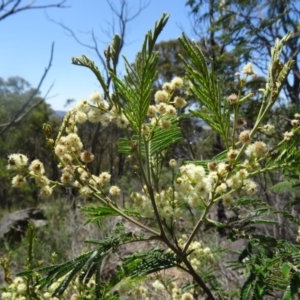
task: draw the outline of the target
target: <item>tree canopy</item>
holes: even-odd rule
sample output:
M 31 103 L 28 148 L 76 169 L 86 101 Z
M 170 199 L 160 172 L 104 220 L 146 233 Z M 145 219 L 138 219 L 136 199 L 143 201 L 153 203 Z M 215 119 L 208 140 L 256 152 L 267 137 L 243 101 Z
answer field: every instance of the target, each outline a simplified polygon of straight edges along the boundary
M 299 101 L 300 78 L 299 67 L 299 63 L 300 39 L 299 38 L 300 0 L 276 0 L 266 1 L 256 0 L 252 1 L 238 0 L 230 1 L 226 0 L 222 1 L 210 0 L 189 0 L 185 2 L 191 9 L 191 17 L 194 21 L 194 31 L 197 35 L 201 36 L 205 35 L 209 38 L 212 44 L 218 43 L 234 56 L 239 58 L 241 65 L 251 61 L 258 68 L 260 73 L 264 73 L 271 55 L 271 45 L 276 38 L 280 39 L 289 32 L 292 32 L 292 37 L 288 42 L 282 53 L 283 61 L 285 62 L 292 58 L 295 62 L 292 71 L 284 88 L 285 95 L 289 102 L 298 105 Z

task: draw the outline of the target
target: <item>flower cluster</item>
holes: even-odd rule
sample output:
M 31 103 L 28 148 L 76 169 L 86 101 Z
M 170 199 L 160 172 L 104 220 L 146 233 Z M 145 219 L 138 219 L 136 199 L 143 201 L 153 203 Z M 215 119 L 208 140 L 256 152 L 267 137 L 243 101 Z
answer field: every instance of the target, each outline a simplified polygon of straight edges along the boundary
M 135 299 L 147 299 L 149 291 L 146 285 L 138 283 L 135 283 L 129 280 L 124 280 L 118 285 L 117 290 L 119 294 L 120 299 L 124 300 Z
M 164 284 L 162 281 L 157 279 L 152 284 L 152 286 L 159 297 L 160 298 L 176 300 L 193 300 L 194 298 L 192 293 L 194 289 L 190 289 L 189 292 L 184 291 L 178 286 L 176 282 L 173 281 L 168 284 Z
M 275 127 L 274 125 L 268 123 L 268 124 L 265 125 L 261 128 L 259 129 L 263 132 L 269 135 L 273 135 L 276 132 Z
M 88 121 L 95 123 L 100 122 L 103 126 L 107 126 L 111 121 L 115 121 L 118 127 L 125 128 L 128 126 L 129 122 L 125 115 L 114 106 L 110 105 L 99 92 L 93 92 L 90 96 L 90 101 L 82 100 L 77 103 L 74 109 L 65 116 L 64 121 L 62 125 L 65 135 L 60 135 L 54 144 L 54 152 L 59 161 L 59 166 L 62 170 L 60 180 L 62 185 L 74 186 L 78 188 L 81 195 L 85 197 L 92 194 L 93 188 L 103 190 L 103 188 L 108 186 L 110 175 L 104 173 L 97 176 L 90 174 L 87 168 L 87 164 L 92 162 L 94 158 L 93 153 L 83 149 L 83 144 L 77 133 L 78 130 L 77 125 Z M 176 76 L 171 82 L 164 85 L 164 90 L 156 92 L 155 97 L 156 105 L 150 105 L 148 109 L 148 115 L 151 119 L 150 125 L 144 124 L 143 129 L 144 133 L 148 132 L 150 127 L 159 126 L 164 129 L 170 129 L 172 121 L 170 118 L 176 116 L 176 108 L 181 108 L 186 105 L 186 101 L 182 98 L 177 96 L 171 101 L 173 97 L 174 91 L 181 88 L 183 84 L 183 80 Z M 20 171 L 21 174 L 16 175 L 12 180 L 13 187 L 20 187 L 27 183 L 26 177 L 33 177 L 40 188 L 40 196 L 51 196 L 55 184 L 50 185 L 50 180 L 44 175 L 45 171 L 43 163 L 38 160 L 33 160 L 28 169 L 28 157 L 22 154 L 11 154 L 8 158 L 8 169 Z M 112 197 L 120 195 L 120 189 L 116 186 L 109 187 L 109 192 Z
M 94 123 L 99 122 L 106 126 L 110 121 L 115 120 L 118 126 L 122 128 L 127 127 L 128 123 L 127 118 L 113 107 L 109 110 L 110 105 L 102 96 L 99 92 L 95 92 L 90 95 L 91 102 L 85 101 L 79 101 L 74 109 L 65 116 L 62 126 L 64 135 L 59 135 L 58 139 L 54 142 L 54 152 L 59 161 L 59 167 L 62 170 L 60 179 L 60 183 L 51 182 L 45 175 L 45 169 L 43 163 L 37 159 L 32 161 L 28 167 L 28 157 L 22 154 L 11 154 L 8 158 L 8 169 L 21 172 L 12 179 L 12 187 L 20 187 L 27 183 L 26 178 L 33 177 L 36 183 L 40 188 L 40 195 L 45 197 L 51 195 L 56 185 L 63 185 L 72 186 L 78 188 L 80 195 L 84 197 L 88 197 L 96 190 L 105 194 L 109 193 L 112 197 L 118 196 L 121 191 L 118 186 L 109 186 L 111 176 L 108 172 L 104 172 L 97 176 L 91 174 L 86 166 L 94 160 L 94 154 L 84 148 L 83 144 L 77 132 L 77 125 L 89 121 Z
M 92 187 L 97 188 L 102 188 L 107 186 L 110 181 L 110 175 L 106 172 L 102 173 L 98 176 L 92 175 L 87 168 L 87 164 L 93 161 L 94 157 L 93 153 L 89 151 L 83 149 L 83 144 L 79 136 L 75 132 L 71 132 L 65 136 L 61 136 L 54 147 L 54 151 L 60 162 L 60 166 L 62 169 L 62 173 L 60 179 L 62 184 L 77 187 L 81 196 L 86 197 L 90 196 L 93 192 Z
M 29 294 L 28 288 L 26 283 L 22 277 L 16 277 L 13 281 L 9 286 L 4 289 L 7 290 L 3 292 L 1 296 L 3 300 L 24 300 L 28 299 L 28 292 Z M 43 299 L 56 300 L 60 299 L 56 297 L 52 297 L 52 294 L 58 286 L 62 279 L 58 282 L 56 282 L 51 285 L 46 291 L 41 291 L 38 286 L 34 289 L 34 293 Z M 65 292 L 68 293 L 68 291 Z
M 107 100 L 105 100 L 103 96 L 98 92 L 93 92 L 90 96 L 91 103 L 86 100 L 82 100 L 77 103 L 72 113 L 73 114 L 72 121 L 74 123 L 83 123 L 87 121 L 94 123 L 100 123 L 104 126 L 108 126 L 107 125 L 114 120 L 119 128 L 126 128 L 129 123 L 126 117 L 121 111 L 117 110 L 115 106 L 111 106 Z
M 161 279 L 157 279 L 151 282 L 153 283 L 147 285 L 126 280 L 119 284 L 117 288 L 119 295 L 121 300 L 138 299 L 144 300 L 151 299 L 156 299 L 179 300 L 194 300 L 193 293 L 194 288 L 190 287 L 187 292 L 187 288 L 183 289 L 174 281 L 167 282 L 163 282 Z
M 36 159 L 32 161 L 28 167 L 28 157 L 23 154 L 11 154 L 8 158 L 8 164 L 7 168 L 14 170 L 20 173 L 16 175 L 12 178 L 12 187 L 18 188 L 24 186 L 27 182 L 26 178 L 29 176 L 33 178 L 38 186 L 40 187 L 40 195 L 46 197 L 52 195 L 53 188 L 50 184 L 50 180 L 45 176 L 45 169 L 43 164 L 40 160 Z
M 249 195 L 253 195 L 257 190 L 257 185 L 252 179 L 248 178 L 249 174 L 246 167 L 240 169 L 234 172 L 231 171 L 230 165 L 221 162 L 219 163 L 212 162 L 208 164 L 208 173 L 204 167 L 190 163 L 179 167 L 179 173 L 173 187 L 168 187 L 155 194 L 155 202 L 159 213 L 161 217 L 168 221 L 177 219 L 185 214 L 182 208 L 187 205 L 193 209 L 201 209 L 208 205 L 209 201 L 216 199 L 222 199 L 225 206 L 232 206 L 234 192 L 238 192 L 240 197 L 242 194 Z M 152 218 L 154 213 L 149 194 L 145 186 L 142 193 L 134 192 L 130 195 L 135 208 L 140 209 L 142 215 L 147 218 Z M 175 169 L 177 160 L 171 159 L 170 164 L 171 168 Z M 252 169 L 253 165 L 248 162 L 248 170 Z M 230 156 L 235 156 L 239 152 L 235 153 L 231 152 Z
M 176 77 L 169 83 L 165 83 L 162 90 L 158 90 L 154 95 L 155 105 L 150 105 L 148 109 L 147 115 L 151 118 L 150 121 L 151 126 L 155 126 L 158 125 L 162 128 L 168 130 L 171 126 L 171 118 L 176 116 L 178 109 L 185 107 L 187 103 L 183 97 L 177 96 L 174 97 L 175 90 L 181 89 L 183 85 L 183 81 L 180 77 Z M 146 133 L 149 126 L 145 125 L 145 129 L 147 129 L 143 131 Z
M 251 75 L 255 77 L 257 76 L 256 72 L 254 72 L 253 68 L 253 64 L 250 62 L 248 63 L 243 67 L 242 72 L 247 75 Z
M 187 252 L 189 253 L 188 258 L 193 267 L 196 271 L 200 271 L 203 265 L 211 262 L 213 258 L 213 255 L 210 248 L 208 247 L 204 247 L 201 242 L 197 241 L 193 241 L 189 246 Z M 178 240 L 179 246 L 183 249 L 185 246 L 187 241 L 187 237 L 186 235 L 182 235 L 181 239 Z
M 16 277 L 13 281 L 6 289 L 6 291 L 2 292 L 1 297 L 2 300 L 13 300 L 11 299 L 20 300 L 26 300 L 27 298 L 26 299 L 27 286 L 22 277 Z
M 247 170 L 243 169 L 238 170 L 236 173 L 232 172 L 230 165 L 223 162 L 218 163 L 214 162 L 209 162 L 208 167 L 209 172 L 206 174 L 204 167 L 191 164 L 183 165 L 180 169 L 181 176 L 177 178 L 176 185 L 178 191 L 181 197 L 187 199 L 188 203 L 193 209 L 202 206 L 206 206 L 211 199 L 223 199 L 223 202 L 228 205 L 232 203 L 233 198 L 232 197 L 233 192 L 237 191 L 241 194 L 243 192 L 249 195 L 256 193 L 256 186 L 255 182 L 248 178 L 248 174 Z

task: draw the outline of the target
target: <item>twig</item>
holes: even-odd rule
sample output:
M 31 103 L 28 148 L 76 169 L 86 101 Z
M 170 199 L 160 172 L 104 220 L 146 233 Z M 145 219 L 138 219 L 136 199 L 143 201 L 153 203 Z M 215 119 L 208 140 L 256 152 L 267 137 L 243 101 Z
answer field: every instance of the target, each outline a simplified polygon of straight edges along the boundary
M 1 21 L 9 16 L 25 10 L 38 9 L 43 9 L 56 7 L 57 8 L 67 8 L 67 6 L 62 5 L 67 1 L 65 0 L 61 1 L 57 3 L 44 5 L 33 5 L 35 1 L 36 0 L 31 1 L 27 4 L 23 6 L 19 6 L 21 2 L 21 0 L 9 0 L 5 2 L 3 0 L 0 6 L 0 21 Z

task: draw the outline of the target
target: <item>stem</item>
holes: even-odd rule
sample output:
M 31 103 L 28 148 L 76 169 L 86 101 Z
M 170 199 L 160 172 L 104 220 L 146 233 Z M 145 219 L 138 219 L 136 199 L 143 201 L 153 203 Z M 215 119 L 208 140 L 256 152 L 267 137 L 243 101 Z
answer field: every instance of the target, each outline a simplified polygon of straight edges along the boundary
M 202 215 L 197 223 L 194 227 L 192 232 L 189 237 L 188 241 L 187 241 L 183 250 L 183 253 L 186 253 L 188 249 L 188 248 L 195 236 L 200 226 L 204 220 L 210 209 L 210 208 L 214 203 L 214 201 L 212 199 L 211 201 L 204 211 Z
M 205 299 L 211 300 L 215 300 L 215 298 L 210 290 L 206 285 L 202 278 L 197 274 L 192 266 L 189 261 L 187 257 L 186 256 L 182 258 L 182 259 L 187 268 L 189 272 L 193 277 L 193 278 L 203 290 L 207 295 L 209 297 Z
M 205 299 L 211 300 L 215 300 L 215 298 L 214 296 L 208 287 L 203 280 L 196 272 L 190 263 L 186 256 L 182 258 L 183 261 L 189 271 L 189 272 L 193 277 L 193 278 L 203 290 L 207 295 L 209 297 Z
M 237 98 L 237 101 L 234 105 L 233 103 L 234 113 L 234 119 L 232 135 L 232 149 L 236 148 L 235 147 L 235 135 L 237 124 L 237 118 L 238 110 L 241 94 L 242 88 L 243 86 L 240 86 Z M 239 81 L 240 85 L 241 85 L 241 81 Z
M 272 152 L 278 148 L 284 143 L 288 141 L 286 139 L 282 139 L 276 146 L 269 150 L 269 152 Z M 300 126 L 297 127 L 292 129 L 293 134 L 294 133 L 298 131 L 299 131 L 300 127 Z
M 115 211 L 120 215 L 130 222 L 147 231 L 155 235 L 156 236 L 160 236 L 160 234 L 154 230 L 136 220 L 127 215 L 127 214 L 123 212 L 114 205 L 113 203 L 102 198 L 100 195 L 96 194 L 96 190 L 97 191 L 94 187 L 90 186 L 88 187 L 94 191 L 94 192 L 93 196 L 99 200 L 103 203 L 111 208 Z
M 207 205 L 201 217 L 197 223 L 194 227 L 192 232 L 183 250 L 183 253 L 186 253 L 190 244 L 194 238 L 201 224 L 205 218 L 209 211 L 211 207 L 214 203 L 216 189 L 219 183 L 220 178 L 219 177 L 212 192 L 211 191 L 210 197 L 210 201 Z
M 234 120 L 232 134 L 232 149 L 236 148 L 235 147 L 235 135 L 237 123 L 237 119 L 238 107 L 238 103 L 234 104 Z M 240 95 L 240 91 L 238 97 L 239 100 Z
M 209 300 L 215 300 L 215 298 L 212 293 L 203 280 L 197 273 L 192 266 L 189 261 L 186 255 L 185 251 L 183 251 L 178 247 L 177 247 L 166 237 L 162 237 L 162 241 L 180 258 L 185 265 L 187 269 L 183 269 L 190 274 L 197 283 L 203 290 L 207 295 Z
M 252 137 L 261 123 L 264 118 L 272 106 L 272 104 L 270 101 L 267 106 L 263 112 L 261 111 L 260 110 L 259 115 L 253 128 L 250 133 L 250 137 Z M 263 107 L 263 103 L 261 107 L 262 109 Z
M 238 189 L 232 189 L 232 190 L 224 194 L 223 194 L 220 196 L 212 200 L 214 201 L 211 202 L 215 203 L 220 200 L 225 196 L 229 195 L 236 191 Z
M 149 147 L 149 142 L 147 142 L 144 138 L 146 162 L 146 166 L 147 176 L 146 175 L 143 168 L 141 161 L 139 159 L 140 164 L 140 168 L 142 172 L 142 175 L 144 178 L 150 198 L 151 203 L 154 211 L 154 214 L 158 224 L 160 230 L 161 236 L 165 236 L 164 228 L 159 214 L 155 200 L 154 192 L 151 183 L 150 163 Z M 149 182 L 147 179 L 148 176 Z
M 159 214 L 156 204 L 153 189 L 151 183 L 150 163 L 149 160 L 149 151 L 148 147 L 149 143 L 143 137 L 141 130 L 139 130 L 139 138 L 138 151 L 134 151 L 134 154 L 138 162 L 140 171 L 143 178 L 149 194 L 151 203 L 154 210 L 154 214 L 158 224 L 160 230 L 160 234 L 161 236 L 165 236 L 164 228 L 163 227 Z M 147 174 L 145 173 L 141 152 L 141 144 L 142 140 L 143 140 L 145 147 L 145 157 L 146 155 L 145 161 L 146 159 Z M 129 131 L 125 131 L 126 135 L 131 142 L 132 142 L 132 140 L 128 132 Z M 140 225 L 136 223 L 135 224 L 139 226 L 141 225 L 145 226 L 144 225 L 138 222 Z M 151 229 L 147 227 L 147 231 L 151 231 L 153 229 Z M 155 235 L 159 235 L 157 232 L 153 231 L 151 232 L 155 232 Z
M 261 169 L 257 171 L 255 171 L 251 173 L 249 173 L 249 177 L 252 176 L 259 174 L 264 173 L 268 171 L 272 171 L 280 168 L 280 169 L 284 168 L 287 164 L 288 163 L 283 163 L 285 164 L 282 164 L 274 166 L 267 168 Z

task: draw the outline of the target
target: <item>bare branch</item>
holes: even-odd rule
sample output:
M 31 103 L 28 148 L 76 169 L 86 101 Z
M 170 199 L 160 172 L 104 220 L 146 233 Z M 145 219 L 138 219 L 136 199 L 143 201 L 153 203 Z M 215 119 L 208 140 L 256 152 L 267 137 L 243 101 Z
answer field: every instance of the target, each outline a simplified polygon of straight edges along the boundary
M 106 74 L 106 78 L 109 78 L 109 74 L 106 66 L 105 60 L 103 56 L 104 55 L 101 55 L 100 51 L 99 51 L 97 39 L 94 33 L 94 30 L 92 30 L 92 34 L 91 32 L 93 43 L 94 41 L 94 50 L 96 53 L 103 67 Z
M 127 23 L 132 21 L 133 20 L 144 10 L 150 5 L 150 0 L 144 1 L 139 0 L 139 7 L 136 12 L 129 17 L 129 9 L 128 4 L 126 0 L 120 0 L 121 2 L 121 9 L 119 13 L 115 6 L 111 0 L 107 0 L 107 2 L 111 9 L 118 18 L 121 19 L 125 20 Z M 124 9 L 126 9 L 125 15 L 125 19 L 124 16 Z
M 48 20 L 49 20 L 57 25 L 58 25 L 64 29 L 70 37 L 71 37 L 80 45 L 81 45 L 86 48 L 93 50 L 97 55 L 101 63 L 106 74 L 106 77 L 108 77 L 108 69 L 107 71 L 105 60 L 103 56 L 100 52 L 98 45 L 97 39 L 95 35 L 93 29 L 91 33 L 91 34 L 93 42 L 93 45 L 82 42 L 78 37 L 73 30 L 68 27 L 61 22 L 58 22 L 48 16 L 47 15 Z
M 116 7 L 112 0 L 107 0 L 107 3 L 117 19 L 118 19 L 119 23 L 119 32 L 123 46 L 125 36 L 127 32 L 127 24 L 132 21 L 139 16 L 141 12 L 147 8 L 150 4 L 150 0 L 144 1 L 139 0 L 139 6 L 136 12 L 131 15 L 129 13 L 130 9 L 128 5 L 128 1 L 126 0 L 120 0 L 121 4 L 119 10 Z M 108 23 L 113 30 L 111 31 L 115 32 L 115 28 L 114 23 L 112 24 Z M 113 20 L 114 21 L 114 17 Z
M 16 114 L 12 120 L 8 123 L 6 124 L 1 124 L 0 127 L 5 127 L 0 131 L 0 136 L 2 136 L 10 127 L 14 125 L 22 119 L 35 107 L 40 103 L 45 100 L 44 98 L 32 107 L 25 113 L 24 114 L 25 109 L 29 106 L 30 103 L 38 93 L 47 74 L 51 67 L 53 58 L 54 50 L 54 41 L 51 46 L 50 60 L 49 61 L 48 65 L 45 70 L 43 75 L 41 78 L 37 87 L 26 101 L 22 107 Z M 50 90 L 48 90 L 47 95 L 49 91 Z M 52 85 L 50 88 L 51 89 Z
M 138 9 L 132 14 L 130 14 L 130 9 L 128 5 L 128 0 L 119 0 L 120 4 L 119 9 L 112 0 L 106 0 L 106 1 L 114 16 L 109 22 L 107 22 L 106 30 L 101 29 L 103 33 L 111 39 L 112 39 L 114 34 L 117 33 L 115 22 L 117 18 L 118 24 L 118 29 L 121 40 L 120 53 L 125 43 L 125 39 L 127 32 L 127 27 L 128 23 L 132 21 L 145 9 L 149 6 L 151 0 L 138 0 Z M 87 43 L 82 41 L 74 31 L 61 22 L 58 22 L 48 17 L 49 20 L 63 28 L 67 33 L 70 36 L 79 44 L 95 52 L 104 70 L 107 82 L 109 83 L 109 75 L 104 55 L 100 53 L 99 44 L 99 40 L 96 35 L 94 30 L 91 30 L 90 35 L 93 43 Z
M 0 6 L 0 21 L 12 15 L 22 11 L 36 9 L 58 8 L 64 8 L 68 7 L 63 4 L 68 0 L 64 0 L 56 3 L 44 5 L 34 5 L 35 1 L 36 0 L 31 1 L 27 4 L 26 5 L 20 6 L 21 2 L 21 0 L 8 0 L 6 1 L 2 1 L 1 5 Z

